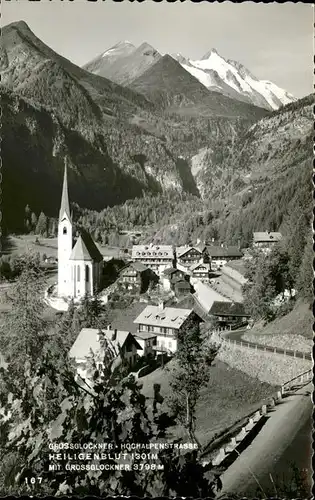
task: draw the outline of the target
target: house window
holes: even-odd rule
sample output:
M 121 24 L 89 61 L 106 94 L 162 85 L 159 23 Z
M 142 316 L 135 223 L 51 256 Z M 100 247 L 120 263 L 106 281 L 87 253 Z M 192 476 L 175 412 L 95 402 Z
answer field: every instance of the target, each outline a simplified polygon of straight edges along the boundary
M 88 265 L 86 265 L 85 268 L 85 281 L 88 282 L 89 282 L 90 276 L 90 269 Z
M 173 347 L 172 346 L 172 342 L 170 340 L 169 344 L 169 348 Z
M 154 327 L 152 326 L 148 326 L 148 330 L 146 331 L 150 332 L 154 332 Z
M 65 226 L 63 229 L 63 234 L 67 234 L 67 229 Z
M 77 265 L 77 281 L 80 282 L 80 267 L 81 266 Z

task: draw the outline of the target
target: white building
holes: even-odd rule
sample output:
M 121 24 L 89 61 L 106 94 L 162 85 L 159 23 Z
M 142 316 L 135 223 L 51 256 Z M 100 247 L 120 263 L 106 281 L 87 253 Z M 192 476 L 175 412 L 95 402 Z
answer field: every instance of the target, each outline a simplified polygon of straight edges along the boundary
M 253 248 L 261 250 L 265 253 L 269 253 L 273 247 L 274 245 L 282 240 L 282 234 L 279 232 L 274 232 L 267 231 L 263 232 L 254 232 L 253 235 Z
M 132 260 L 135 262 L 140 262 L 150 269 L 161 275 L 165 269 L 174 265 L 174 253 L 172 245 L 154 245 L 150 244 L 148 245 L 133 245 L 132 252 Z
M 157 345 L 157 338 L 156 334 L 142 331 L 141 332 L 133 333 L 134 337 L 141 347 L 142 348 L 137 350 L 138 356 L 149 356 L 147 355 L 154 357 L 156 352 L 153 347 Z
M 89 234 L 85 231 L 81 230 L 80 235 L 73 245 L 73 227 L 69 204 L 67 178 L 67 167 L 65 167 L 60 211 L 59 215 L 58 234 L 58 295 L 61 297 L 78 299 L 83 297 L 87 293 L 92 296 L 100 288 L 103 262 L 103 258 L 99 250 Z
M 88 378 L 88 362 L 94 357 L 97 367 L 101 369 L 105 354 L 105 349 L 102 347 L 101 338 L 102 334 L 107 341 L 107 348 L 113 350 L 115 361 L 115 367 L 122 361 L 120 353 L 122 354 L 124 360 L 132 367 L 137 359 L 137 351 L 141 351 L 142 347 L 130 332 L 107 328 L 101 331 L 93 328 L 83 328 L 72 346 L 69 353 L 70 358 L 74 359 L 76 363 L 78 375 L 84 378 Z
M 187 325 L 188 321 L 192 320 L 199 325 L 203 320 L 197 315 L 193 309 L 166 307 L 165 308 L 163 302 L 158 306 L 148 305 L 138 316 L 134 321 L 138 328 L 138 333 L 146 332 L 155 334 L 157 339 L 156 344 L 158 350 L 171 353 L 177 352 L 177 337 L 179 332 Z

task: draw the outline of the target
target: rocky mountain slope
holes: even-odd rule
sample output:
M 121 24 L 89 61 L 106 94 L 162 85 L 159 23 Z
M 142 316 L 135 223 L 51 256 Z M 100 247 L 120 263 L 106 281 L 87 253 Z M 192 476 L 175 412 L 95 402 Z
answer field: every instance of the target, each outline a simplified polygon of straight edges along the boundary
M 223 215 L 215 224 L 216 229 L 223 239 L 235 244 L 240 239 L 246 242 L 250 241 L 253 230 L 282 230 L 286 232 L 286 221 L 289 216 L 289 212 L 298 213 L 298 207 L 310 212 L 312 185 L 311 179 L 312 157 L 312 132 L 313 122 L 312 115 L 315 98 L 311 95 L 286 106 L 263 119 L 262 119 L 232 140 L 219 140 L 210 148 L 205 148 L 192 158 L 191 167 L 193 175 L 202 197 L 225 200 L 226 209 Z
M 103 76 L 119 84 L 126 85 L 142 74 L 152 65 L 162 57 L 157 50 L 145 42 L 137 48 L 127 40 L 125 42 L 120 42 L 113 47 L 107 50 L 102 54 L 84 66 L 84 69 L 100 76 Z
M 182 66 L 169 55 L 165 55 L 152 65 L 140 76 L 134 80 L 128 87 L 144 95 L 150 100 L 167 110 L 180 112 L 191 115 L 197 115 L 210 116 L 214 115 L 229 116 L 239 116 L 245 113 L 257 118 L 262 116 L 261 109 L 237 100 L 228 98 L 217 92 L 210 92 L 193 76 L 182 68 Z
M 270 110 L 274 110 L 296 100 L 290 93 L 267 80 L 259 80 L 246 68 L 239 62 L 225 58 L 218 54 L 217 49 L 212 49 L 199 60 L 194 60 L 187 58 L 181 54 L 171 54 L 171 57 L 181 64 L 182 68 L 195 78 L 206 88 L 237 100 Z M 95 74 L 104 76 L 115 82 L 131 86 L 135 89 L 139 85 L 143 88 L 141 76 L 160 60 L 162 56 L 156 49 L 145 42 L 137 48 L 131 43 L 126 41 L 118 43 L 84 66 L 85 69 Z M 158 65 L 153 74 L 157 72 Z M 154 76 L 149 73 L 151 79 Z M 170 55 L 166 54 L 164 59 Z
M 275 110 L 280 107 L 296 100 L 293 96 L 270 81 L 264 80 L 258 80 L 250 71 L 237 61 L 227 60 L 218 54 L 217 49 L 212 49 L 199 60 L 194 60 L 188 59 L 179 54 L 172 55 L 181 63 L 182 67 L 200 81 L 206 88 L 220 92 L 225 95 L 269 109 Z
M 43 210 L 48 215 L 54 215 L 58 209 L 62 171 L 65 155 L 69 160 L 69 177 L 72 200 L 86 207 L 98 209 L 141 195 L 143 191 L 154 193 L 170 190 L 200 195 L 189 166 L 189 158 L 201 148 L 250 125 L 259 118 L 266 115 L 266 111 L 210 92 L 194 78 L 191 87 L 184 85 L 181 92 L 192 106 L 188 116 L 180 116 L 181 107 L 172 94 L 173 114 L 165 113 L 149 93 L 145 96 L 134 90 L 117 84 L 103 77 L 97 76 L 76 66 L 56 53 L 40 41 L 22 21 L 4 27 L 2 31 L 2 44 L 0 56 L 3 135 L 2 148 L 3 170 L 3 184 L 7 193 L 4 198 L 4 217 L 9 227 L 18 229 L 18 221 L 22 222 L 24 206 L 29 203 L 36 212 Z M 205 117 L 196 112 L 194 97 L 199 92 Z M 192 79 L 173 58 L 170 63 Z M 171 95 L 171 89 L 166 79 L 164 95 Z M 16 199 L 14 210 L 9 209 L 13 194 Z M 202 95 L 214 96 L 203 101 Z M 160 79 L 155 89 L 164 83 Z
M 226 177 L 225 189 L 230 195 L 247 196 L 251 190 L 270 181 L 274 181 L 290 170 L 300 168 L 303 161 L 309 161 L 310 150 L 307 146 L 311 132 L 312 122 L 312 105 L 315 101 L 311 95 L 289 105 L 260 120 L 252 126 L 237 135 L 226 140 L 219 140 L 210 148 L 204 148 L 198 154 L 193 156 L 191 160 L 191 166 L 194 177 L 202 195 L 206 196 L 210 189 L 214 192 L 216 183 L 221 186 L 221 182 L 217 182 L 222 176 Z

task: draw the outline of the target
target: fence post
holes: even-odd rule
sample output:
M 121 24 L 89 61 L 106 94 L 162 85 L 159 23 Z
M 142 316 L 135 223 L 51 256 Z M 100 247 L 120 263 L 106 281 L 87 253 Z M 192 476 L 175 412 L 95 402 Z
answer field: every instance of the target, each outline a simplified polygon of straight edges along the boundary
M 240 341 L 240 346 L 242 346 L 242 341 Z
M 294 350 L 293 358 L 294 357 L 295 359 L 296 355 L 296 351 Z
M 305 360 L 306 359 L 305 354 L 303 351 L 303 360 Z
M 278 352 L 277 351 L 276 346 L 274 349 L 274 353 Z
M 256 343 L 255 349 L 257 352 L 258 348 L 257 344 Z
M 287 349 L 284 349 L 284 353 L 282 354 L 287 355 L 286 350 Z

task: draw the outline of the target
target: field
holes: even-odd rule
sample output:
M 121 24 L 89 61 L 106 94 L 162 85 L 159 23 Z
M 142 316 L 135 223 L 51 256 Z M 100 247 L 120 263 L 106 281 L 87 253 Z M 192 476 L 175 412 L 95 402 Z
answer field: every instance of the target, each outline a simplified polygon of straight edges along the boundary
M 285 349 L 296 350 L 302 352 L 308 353 L 312 352 L 313 340 L 309 339 L 301 335 L 287 334 L 276 334 L 274 335 L 246 333 L 242 337 L 242 339 L 260 344 L 265 345 L 272 347 L 277 347 Z
M 24 235 L 20 236 L 9 236 L 8 241 L 2 253 L 10 255 L 19 255 L 30 252 L 39 252 L 41 256 L 45 253 L 47 257 L 57 257 L 57 238 L 44 238 L 40 236 L 32 235 Z M 116 247 L 110 247 L 108 246 L 104 247 L 98 244 L 98 247 L 103 256 L 109 258 L 113 257 L 118 259 L 120 256 L 120 249 Z
M 275 392 L 275 387 L 252 378 L 239 370 L 232 367 L 216 359 L 214 364 L 210 369 L 210 379 L 206 387 L 202 390 L 197 409 L 197 436 L 203 446 L 210 442 L 216 435 L 232 425 L 259 407 L 261 402 L 266 399 Z M 164 369 L 161 368 L 138 380 L 143 384 L 142 392 L 145 396 L 151 398 L 153 397 L 153 384 L 157 383 L 161 385 L 161 394 L 165 399 L 172 394 L 169 384 L 171 376 L 170 369 L 176 364 L 173 359 Z M 183 433 L 176 429 L 175 435 L 183 435 Z M 167 410 L 167 404 L 164 400 L 163 407 Z M 188 443 L 189 438 L 185 439 Z
M 238 345 L 228 345 L 226 344 L 221 347 L 218 358 L 230 366 L 240 370 L 258 381 L 274 384 L 279 386 L 311 368 L 313 363 L 309 360 L 304 360 L 300 358 L 295 358 L 270 352 L 258 351 Z
M 303 303 L 298 303 L 293 310 L 283 317 L 279 318 L 264 326 L 261 324 L 256 324 L 250 332 L 251 335 L 267 335 L 271 336 L 278 335 L 302 336 L 308 339 L 313 339 L 313 314 L 310 305 Z M 290 348 L 288 344 L 287 348 Z

